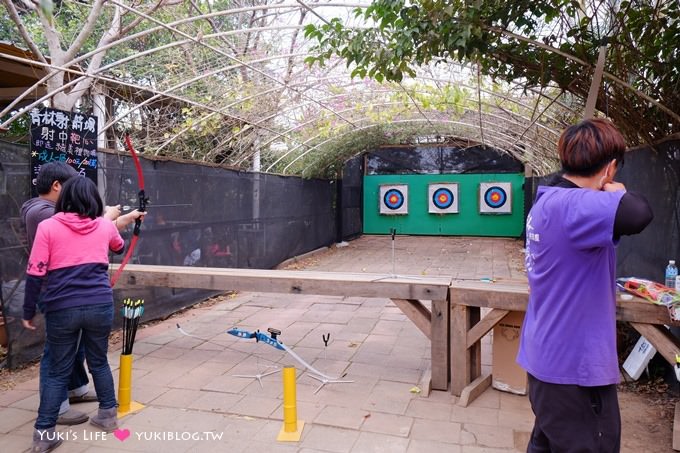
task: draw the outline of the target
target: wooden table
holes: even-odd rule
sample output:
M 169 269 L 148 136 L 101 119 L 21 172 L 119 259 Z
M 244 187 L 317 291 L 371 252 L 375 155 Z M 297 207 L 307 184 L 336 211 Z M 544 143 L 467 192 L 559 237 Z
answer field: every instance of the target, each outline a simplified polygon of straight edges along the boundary
M 431 342 L 431 369 L 430 386 L 436 390 L 447 390 L 449 381 L 449 307 L 448 298 L 450 277 L 396 276 L 380 274 L 332 272 L 219 268 L 144 265 L 129 265 L 125 266 L 116 288 L 140 286 L 205 289 L 227 291 L 243 291 L 355 297 L 390 298 Z M 430 308 L 424 305 L 423 300 L 431 301 Z M 112 265 L 113 272 L 117 271 L 119 265 Z
M 500 280 L 496 282 L 468 281 L 453 280 L 450 289 L 449 296 L 451 312 L 450 320 L 451 324 L 451 393 L 461 397 L 459 404 L 465 406 L 485 390 L 491 383 L 491 376 L 481 376 L 481 339 L 511 311 L 526 311 L 528 299 L 528 286 L 526 281 L 508 280 Z M 649 341 L 656 349 L 673 367 L 676 363 L 676 354 L 680 355 L 680 342 L 665 326 L 673 325 L 678 326 L 679 322 L 671 321 L 667 308 L 636 297 L 631 300 L 617 300 L 617 320 L 627 322 Z M 675 415 L 673 449 L 680 450 L 680 405 L 677 405 Z M 482 306 L 491 309 L 481 318 Z

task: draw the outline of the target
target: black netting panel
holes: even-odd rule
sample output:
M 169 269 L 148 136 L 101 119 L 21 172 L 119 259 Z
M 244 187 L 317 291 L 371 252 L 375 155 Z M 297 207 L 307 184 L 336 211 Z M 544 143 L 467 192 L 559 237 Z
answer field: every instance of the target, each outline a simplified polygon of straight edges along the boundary
M 333 243 L 336 238 L 336 218 L 335 213 L 336 181 L 314 180 L 241 172 L 219 168 L 166 161 L 142 161 L 146 192 L 150 200 L 148 211 L 131 263 L 144 264 L 255 268 L 271 268 L 289 258 Z M 41 356 L 45 329 L 38 329 L 38 333 L 28 332 L 21 327 L 21 308 L 23 304 L 23 279 L 27 256 L 19 214 L 20 205 L 29 198 L 29 148 L 0 142 L 1 181 L 0 260 L 2 283 L 2 306 L 9 336 L 7 366 L 14 367 Z M 100 184 L 104 185 L 105 203 L 134 207 L 137 203 L 138 182 L 132 159 L 111 154 L 100 153 Z M 213 295 L 214 291 L 162 288 L 137 288 L 133 290 L 116 290 L 113 297 L 117 304 L 125 297 L 142 298 L 146 303 L 144 320 L 161 318 Z M 120 319 L 116 318 L 113 324 L 120 327 Z M 122 257 L 116 256 L 112 261 L 119 262 Z
M 643 194 L 651 204 L 654 214 L 654 220 L 640 235 L 622 238 L 617 251 L 617 272 L 619 276 L 635 276 L 664 282 L 664 271 L 669 259 L 680 260 L 678 196 L 680 169 L 680 140 L 675 139 L 655 146 L 655 150 L 647 148 L 626 152 L 624 166 L 618 172 L 617 178 L 623 182 L 628 190 Z
M 624 166 L 617 173 L 616 180 L 621 181 L 627 189 L 644 195 L 649 202 L 654 212 L 654 220 L 641 234 L 622 237 L 617 250 L 617 276 L 633 276 L 655 280 L 660 282 L 664 282 L 664 271 L 669 259 L 680 261 L 680 215 L 678 209 L 678 196 L 680 173 L 680 140 L 669 140 L 655 146 L 655 149 L 643 148 L 626 152 Z M 533 202 L 536 189 L 544 178 L 531 178 L 526 181 L 533 189 L 532 197 L 526 197 Z
M 434 174 L 487 173 L 522 173 L 524 169 L 523 163 L 507 154 L 493 148 L 479 146 L 464 148 L 441 146 L 427 146 L 405 147 L 386 147 L 367 153 L 367 174 L 371 175 L 386 174 Z
M 343 165 L 343 176 L 341 181 L 341 197 L 339 213 L 341 220 L 341 235 L 340 239 L 345 240 L 351 239 L 360 235 L 362 231 L 362 195 L 364 168 L 363 167 L 364 158 L 362 154 L 349 160 Z

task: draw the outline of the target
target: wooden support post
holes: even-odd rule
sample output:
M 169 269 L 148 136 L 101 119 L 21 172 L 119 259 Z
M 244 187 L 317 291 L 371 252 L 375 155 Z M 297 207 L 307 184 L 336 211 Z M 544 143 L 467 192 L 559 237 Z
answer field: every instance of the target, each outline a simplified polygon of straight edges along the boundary
M 468 306 L 456 304 L 452 304 L 451 309 L 451 343 L 450 347 L 451 353 L 451 393 L 457 396 L 460 396 L 464 388 L 481 374 L 481 342 L 476 342 L 473 346 L 468 347 L 467 340 L 468 332 L 473 326 L 479 322 L 480 316 L 480 311 L 479 307 Z
M 449 381 L 449 318 L 450 314 L 449 301 L 445 299 L 443 300 L 432 300 L 431 315 L 431 343 L 432 389 L 437 390 L 447 390 Z
M 492 383 L 492 376 L 489 374 L 485 376 L 481 376 L 477 378 L 464 388 L 461 393 L 460 398 L 457 404 L 462 407 L 466 407 L 487 389 Z

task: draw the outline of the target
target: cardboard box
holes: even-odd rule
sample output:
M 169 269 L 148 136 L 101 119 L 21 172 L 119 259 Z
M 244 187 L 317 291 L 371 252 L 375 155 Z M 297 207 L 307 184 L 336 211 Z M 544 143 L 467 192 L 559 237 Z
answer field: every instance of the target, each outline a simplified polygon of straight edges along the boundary
M 527 394 L 528 380 L 526 371 L 517 364 L 515 360 L 518 352 L 520 331 L 524 318 L 524 312 L 511 312 L 502 319 L 493 329 L 492 360 L 492 386 L 499 390 L 522 395 Z

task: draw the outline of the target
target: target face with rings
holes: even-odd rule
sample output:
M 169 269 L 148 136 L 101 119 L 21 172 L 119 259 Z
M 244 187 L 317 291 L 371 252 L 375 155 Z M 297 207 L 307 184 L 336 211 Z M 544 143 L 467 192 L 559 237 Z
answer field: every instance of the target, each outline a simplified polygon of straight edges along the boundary
M 511 201 L 511 183 L 480 183 L 480 213 L 485 214 L 511 214 L 512 210 Z
M 386 192 L 383 200 L 386 207 L 393 210 L 398 209 L 403 205 L 404 201 L 404 197 L 401 191 L 395 189 L 391 189 Z
M 380 186 L 380 214 L 393 215 L 403 215 L 408 213 L 408 186 L 399 184 L 399 185 L 390 184 L 392 185 L 384 185 Z
M 458 184 L 452 183 L 447 183 L 445 184 L 429 184 L 428 195 L 429 203 L 428 212 L 437 214 L 458 213 Z

